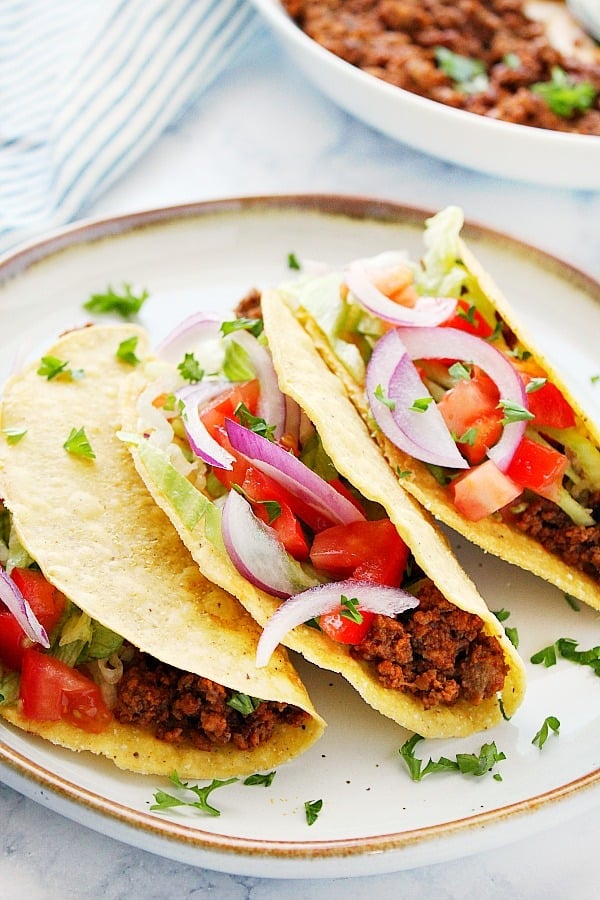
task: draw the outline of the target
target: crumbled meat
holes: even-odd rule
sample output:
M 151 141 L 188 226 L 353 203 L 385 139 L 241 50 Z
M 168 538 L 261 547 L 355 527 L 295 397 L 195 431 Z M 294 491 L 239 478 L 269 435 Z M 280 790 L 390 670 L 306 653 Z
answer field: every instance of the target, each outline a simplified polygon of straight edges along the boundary
M 283 0 L 283 4 L 298 26 L 316 41 L 341 58 L 375 76 L 404 89 L 442 103 L 493 118 L 546 129 L 600 135 L 600 63 L 567 58 L 551 45 L 543 24 L 526 17 L 524 0 L 359 0 Z M 530 89 L 534 83 L 551 81 L 553 67 L 561 67 L 575 82 L 586 81 L 598 91 L 595 104 L 588 110 L 565 117 L 557 116 L 542 98 Z M 463 90 L 438 66 L 435 52 L 438 47 L 483 62 L 488 82 L 484 89 Z
M 261 304 L 261 292 L 257 289 L 252 287 L 248 292 L 239 302 L 235 310 L 235 314 L 237 318 L 259 319 L 262 317 Z
M 596 579 L 600 579 L 600 524 L 585 526 L 575 525 L 567 514 L 552 502 L 537 496 L 529 502 L 524 509 L 511 515 L 511 521 L 517 528 L 542 544 L 547 551 L 556 555 L 569 565 Z M 592 502 L 593 511 L 600 510 L 598 499 Z
M 232 742 L 241 750 L 254 749 L 270 739 L 277 724 L 282 723 L 292 726 L 304 726 L 308 714 L 291 705 L 269 701 L 261 702 L 250 715 L 244 716 L 227 704 L 234 692 L 206 678 L 183 672 L 139 652 L 126 669 L 118 685 L 117 700 L 113 713 L 118 721 L 148 729 L 159 739 L 171 743 L 187 743 L 202 751 Z
M 449 705 L 462 698 L 475 705 L 492 696 L 502 689 L 508 671 L 502 649 L 497 639 L 484 634 L 482 619 L 450 604 L 431 581 L 427 581 L 418 593 L 419 606 L 398 619 L 377 615 L 368 633 L 361 643 L 350 649 L 353 657 L 373 663 L 379 679 L 385 687 L 411 693 L 418 697 L 426 709 L 441 704 Z

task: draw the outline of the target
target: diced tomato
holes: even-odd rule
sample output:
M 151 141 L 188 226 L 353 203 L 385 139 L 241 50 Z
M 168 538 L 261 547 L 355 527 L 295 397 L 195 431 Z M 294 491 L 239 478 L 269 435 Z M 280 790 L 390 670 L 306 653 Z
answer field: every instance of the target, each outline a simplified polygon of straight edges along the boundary
M 485 339 L 491 336 L 494 330 L 478 310 L 474 306 L 464 299 L 460 299 L 457 304 L 455 313 L 447 321 L 443 323 L 443 327 L 450 327 L 461 330 Z
M 502 411 L 498 409 L 499 393 L 495 383 L 484 371 L 477 367 L 473 367 L 471 378 L 459 380 L 444 396 L 437 406 L 449 430 L 459 438 L 468 434 L 470 440 L 462 442 L 458 441 L 458 447 L 472 466 L 484 461 L 487 451 L 500 439 L 502 432 Z
M 368 632 L 375 614 L 359 607 L 358 611 L 362 617 L 361 622 L 356 622 L 342 614 L 344 608 L 340 606 L 339 610 L 319 616 L 319 624 L 323 632 L 332 639 L 338 642 L 353 645 L 360 643 Z
M 289 553 L 297 559 L 301 561 L 308 559 L 308 544 L 300 523 L 292 510 L 290 503 L 291 495 L 286 490 L 255 467 L 249 465 L 241 486 L 245 496 L 253 502 L 253 509 L 258 518 L 270 525 L 275 531 Z M 280 514 L 269 523 L 270 513 L 264 501 L 274 501 L 278 503 L 280 508 Z
M 517 449 L 505 474 L 523 488 L 528 488 L 550 499 L 555 497 L 561 485 L 568 463 L 567 457 L 552 448 L 541 444 L 528 438 L 524 437 Z
M 315 567 L 338 579 L 352 578 L 396 587 L 401 584 L 408 560 L 409 552 L 408 547 L 399 535 L 394 525 L 387 519 L 373 521 L 360 521 L 345 525 L 333 526 L 315 535 L 310 554 L 311 561 Z
M 235 383 L 223 393 L 207 404 L 199 413 L 199 418 L 210 433 L 215 437 L 214 431 L 218 428 L 223 428 L 227 418 L 233 418 L 234 412 L 240 403 L 244 404 L 251 414 L 255 416 L 260 390 L 259 380 L 255 379 L 248 382 Z
M 217 442 L 234 457 L 235 461 L 232 470 L 213 467 L 212 472 L 217 479 L 227 488 L 231 490 L 234 485 L 242 485 L 247 471 L 250 466 L 250 462 L 232 447 L 224 426 L 217 426 L 213 431 L 213 436 Z
M 521 487 L 499 469 L 492 460 L 488 460 L 480 465 L 470 469 L 453 480 L 449 487 L 455 506 L 459 512 L 471 521 L 479 521 L 517 498 L 522 491 Z
M 558 388 L 552 382 L 547 382 L 539 388 L 527 394 L 529 411 L 534 415 L 533 425 L 537 427 L 569 428 L 575 426 L 575 418 L 573 410 L 564 398 Z M 521 375 L 527 385 L 531 380 L 530 376 Z
M 40 624 L 50 633 L 60 620 L 65 604 L 65 597 L 46 580 L 40 571 L 32 569 L 16 568 L 11 571 L 11 577 L 29 604 Z M 15 618 L 7 609 L 2 607 L 0 611 L 0 660 L 13 671 L 20 671 L 24 650 L 32 645 Z
M 20 696 L 24 714 L 27 718 L 38 721 L 57 721 L 63 719 L 84 730 L 94 733 L 102 732 L 111 721 L 112 715 L 101 694 L 100 689 L 93 681 L 54 657 L 30 648 L 24 652 L 20 685 Z

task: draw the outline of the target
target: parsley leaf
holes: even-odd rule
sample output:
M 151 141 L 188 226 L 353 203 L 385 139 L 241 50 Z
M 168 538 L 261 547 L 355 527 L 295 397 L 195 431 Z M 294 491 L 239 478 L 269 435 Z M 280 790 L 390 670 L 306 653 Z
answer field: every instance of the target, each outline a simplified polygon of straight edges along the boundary
M 496 763 L 506 759 L 505 754 L 497 749 L 495 742 L 483 744 L 478 754 L 457 754 L 456 758 L 459 769 L 462 774 L 470 774 L 478 777 L 483 775 L 492 769 Z
M 5 436 L 8 444 L 11 445 L 17 444 L 25 435 L 27 433 L 27 429 L 10 428 L 6 428 L 1 430 Z
M 260 786 L 269 787 L 272 783 L 276 774 L 276 770 L 274 770 L 265 774 L 256 773 L 247 777 L 242 784 L 249 786 L 262 785 Z
M 505 627 L 505 632 L 508 638 L 515 648 L 518 649 L 519 643 L 519 638 L 518 631 L 516 627 Z
M 312 801 L 306 801 L 304 805 L 306 821 L 309 826 L 313 824 L 317 819 L 322 809 L 323 803 L 322 799 Z
M 191 383 L 198 383 L 203 379 L 205 372 L 201 367 L 198 361 L 195 357 L 193 353 L 185 353 L 183 361 L 176 367 L 183 378 Z
M 556 115 L 568 119 L 578 112 L 583 112 L 590 108 L 594 103 L 598 92 L 591 83 L 584 81 L 577 81 L 572 78 L 559 66 L 553 66 L 551 73 L 551 80 L 546 82 L 539 82 L 532 85 L 531 90 L 539 95 Z
M 274 438 L 275 425 L 268 425 L 264 419 L 253 415 L 243 402 L 240 402 L 234 410 L 234 415 L 239 419 L 240 423 L 251 431 L 260 435 L 273 442 Z
M 559 638 L 556 644 L 557 651 L 563 658 L 576 663 L 589 666 L 592 668 L 596 675 L 600 676 L 600 645 L 593 647 L 588 650 L 576 650 L 578 642 L 571 638 Z
M 289 252 L 287 258 L 287 264 L 289 269 L 294 270 L 300 270 L 301 266 L 299 260 L 294 252 Z
M 218 788 L 237 782 L 238 778 L 233 777 L 226 780 L 213 779 L 210 784 L 202 788 L 181 781 L 176 771 L 169 778 L 177 788 L 193 792 L 199 799 L 195 801 L 184 800 L 159 790 L 154 795 L 155 803 L 149 807 L 154 811 L 163 811 L 171 808 L 183 806 L 196 808 L 212 816 L 220 816 L 220 811 L 208 803 L 208 798 L 211 793 Z
M 121 294 L 116 291 L 109 285 L 105 293 L 92 294 L 89 300 L 83 304 L 84 308 L 92 312 L 103 314 L 114 312 L 124 318 L 128 318 L 138 313 L 149 294 L 145 289 L 138 297 L 132 293 L 132 287 L 130 283 L 124 283 Z
M 96 457 L 83 427 L 77 429 L 73 427 L 63 446 L 65 450 L 74 455 L 81 456 L 90 459 L 95 459 Z
M 385 395 L 381 384 L 378 384 L 375 389 L 374 396 L 382 403 L 392 411 L 395 410 L 396 402 Z
M 580 612 L 580 607 L 575 597 L 568 593 L 564 593 L 564 597 L 569 606 L 575 611 Z
M 466 93 L 485 91 L 489 84 L 485 65 L 483 61 L 452 52 L 447 47 L 437 46 L 434 50 L 434 55 L 439 68 L 453 81 L 458 88 Z
M 429 397 L 418 398 L 414 400 L 413 404 L 408 408 L 412 411 L 421 413 L 425 412 L 430 405 L 433 401 L 433 398 L 429 396 Z
M 555 645 L 553 644 L 542 649 L 531 656 L 529 661 L 533 664 L 542 664 L 546 667 L 550 667 L 556 664 L 557 661 Z
M 503 608 L 493 612 L 494 616 L 496 617 L 499 622 L 503 622 L 510 617 L 510 612 Z
M 600 374 L 596 374 L 589 377 L 592 384 L 596 384 L 596 383 L 600 382 Z
M 504 425 L 514 422 L 533 419 L 534 415 L 528 410 L 521 405 L 511 400 L 501 399 L 496 407 L 504 410 L 505 415 L 501 420 L 501 424 Z
M 262 701 L 261 700 L 240 692 L 235 692 L 227 701 L 227 705 L 238 712 L 243 716 L 246 717 L 252 714 L 260 705 Z
M 137 336 L 133 336 L 119 343 L 116 353 L 116 357 L 127 364 L 134 366 L 140 363 L 140 359 L 136 356 L 135 351 L 139 340 Z
M 220 329 L 223 336 L 226 336 L 237 331 L 244 330 L 248 331 L 258 338 L 263 331 L 264 326 L 262 318 L 247 318 L 241 317 L 234 320 L 222 322 Z
M 341 597 L 341 603 L 342 609 L 340 613 L 340 616 L 358 624 L 363 623 L 363 614 L 358 610 L 359 602 L 357 598 L 352 598 L 350 599 L 343 595 Z
M 80 379 L 84 374 L 84 369 L 67 369 L 68 361 L 64 361 L 54 356 L 46 356 L 41 358 L 39 367 L 37 370 L 37 374 L 45 378 L 49 381 L 59 377 L 63 377 L 72 380 Z
M 541 750 L 547 739 L 548 738 L 550 729 L 558 736 L 560 725 L 559 719 L 554 716 L 549 716 L 544 719 L 543 724 L 532 740 L 532 744 L 537 746 Z
M 455 761 L 442 756 L 437 762 L 430 758 L 425 767 L 421 766 L 423 761 L 414 755 L 415 745 L 424 738 L 416 733 L 400 748 L 399 752 L 407 766 L 413 781 L 420 781 L 428 774 L 443 771 L 457 771 L 466 775 L 480 776 L 491 770 L 496 763 L 505 759 L 505 754 L 497 749 L 495 742 L 483 745 L 478 754 L 457 754 Z

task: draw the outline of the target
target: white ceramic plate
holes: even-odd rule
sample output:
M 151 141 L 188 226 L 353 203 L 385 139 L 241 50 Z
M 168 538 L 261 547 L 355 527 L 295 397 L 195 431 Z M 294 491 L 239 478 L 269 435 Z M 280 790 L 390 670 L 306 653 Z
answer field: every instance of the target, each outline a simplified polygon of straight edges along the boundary
M 562 133 L 499 121 L 452 108 L 408 92 L 368 74 L 339 58 L 304 34 L 288 17 L 278 0 L 251 0 L 263 16 L 284 48 L 311 81 L 340 106 L 380 131 L 412 147 L 447 161 L 496 176 L 558 187 L 600 189 L 600 137 Z
M 76 821 L 139 847 L 195 865 L 251 875 L 303 878 L 375 874 L 437 862 L 494 847 L 551 825 L 600 802 L 600 741 L 599 682 L 590 669 L 562 661 L 551 670 L 529 665 L 529 693 L 518 714 L 489 733 L 455 741 L 425 741 L 417 747 L 421 757 L 477 752 L 492 739 L 508 758 L 498 766 L 503 781 L 450 774 L 432 775 L 418 784 L 411 781 L 397 751 L 409 734 L 369 709 L 341 679 L 297 661 L 314 701 L 329 725 L 324 738 L 304 756 L 280 769 L 270 788 L 232 785 L 212 795 L 222 814 L 213 819 L 191 811 L 158 814 L 148 811 L 156 788 L 170 789 L 167 780 L 129 775 L 90 755 L 69 753 L 0 723 L 0 776 L 7 784 Z M 423 213 L 375 201 L 330 197 L 277 197 L 227 201 L 146 213 L 71 228 L 0 263 L 0 384 L 13 364 L 42 351 L 61 330 L 89 320 L 81 305 L 91 293 L 128 280 L 151 291 L 140 320 L 159 338 L 183 315 L 199 307 L 226 312 L 253 286 L 264 288 L 288 276 L 287 253 L 337 264 L 399 245 L 420 254 Z M 597 337 L 600 320 L 600 285 L 543 254 L 502 236 L 473 227 L 465 231 L 476 251 L 531 323 L 540 320 L 539 297 L 545 304 L 540 338 L 552 356 L 559 355 L 585 402 L 600 413 L 589 376 L 598 370 Z M 598 614 L 583 607 L 575 613 L 556 589 L 457 541 L 457 552 L 492 609 L 510 609 L 508 624 L 518 628 L 524 659 L 561 636 L 574 637 L 582 648 L 599 644 Z M 530 742 L 548 715 L 560 718 L 560 736 L 551 736 L 541 751 Z M 322 813 L 313 826 L 306 825 L 303 802 L 323 799 Z

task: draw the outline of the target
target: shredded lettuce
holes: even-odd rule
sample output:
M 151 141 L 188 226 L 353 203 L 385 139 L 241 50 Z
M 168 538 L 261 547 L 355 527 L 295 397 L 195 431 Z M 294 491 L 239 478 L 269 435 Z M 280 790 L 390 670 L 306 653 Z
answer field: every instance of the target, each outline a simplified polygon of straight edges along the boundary
M 230 339 L 226 343 L 225 353 L 222 370 L 226 378 L 233 382 L 240 382 L 249 381 L 256 378 L 256 372 L 251 364 L 249 356 L 245 348 L 234 339 Z

